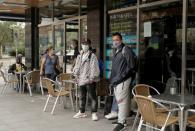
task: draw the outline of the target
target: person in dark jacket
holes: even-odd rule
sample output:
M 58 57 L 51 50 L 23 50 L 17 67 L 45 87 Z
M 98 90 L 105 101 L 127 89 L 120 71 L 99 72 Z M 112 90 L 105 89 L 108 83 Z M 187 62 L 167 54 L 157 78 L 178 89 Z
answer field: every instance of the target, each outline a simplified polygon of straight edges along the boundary
M 8 73 L 12 73 L 15 74 L 15 72 L 25 71 L 27 68 L 22 62 L 22 55 L 19 54 L 16 58 L 16 63 L 10 66 L 9 70 L 8 68 Z
M 120 131 L 125 128 L 126 119 L 129 113 L 130 107 L 130 91 L 129 87 L 131 82 L 131 78 L 133 73 L 133 68 L 135 67 L 134 56 L 132 51 L 131 48 L 125 46 L 122 42 L 122 37 L 120 33 L 114 33 L 112 37 L 113 42 L 113 46 L 116 50 L 116 52 L 113 57 L 112 63 L 111 78 L 110 77 L 111 87 L 115 88 L 114 89 L 114 95 L 115 95 L 118 106 L 119 111 L 118 112 L 118 123 L 116 127 L 115 126 L 114 131 Z
M 72 67 L 71 69 L 72 71 L 74 67 L 76 62 L 77 56 L 80 54 L 78 44 L 78 42 L 75 38 L 74 40 L 73 38 L 71 46 L 74 50 L 74 54 L 72 59 L 73 59 Z
M 19 81 L 19 85 L 23 83 L 23 79 L 21 79 L 22 78 L 24 78 L 19 75 L 24 75 L 21 73 L 27 70 L 27 68 L 22 62 L 22 56 L 23 55 L 19 54 L 18 55 L 16 58 L 16 63 L 10 66 L 8 70 L 8 73 L 16 74 L 17 77 Z M 19 86 L 17 86 L 16 89 L 19 93 Z M 16 73 L 18 72 L 21 74 Z M 22 80 L 20 82 L 20 79 Z

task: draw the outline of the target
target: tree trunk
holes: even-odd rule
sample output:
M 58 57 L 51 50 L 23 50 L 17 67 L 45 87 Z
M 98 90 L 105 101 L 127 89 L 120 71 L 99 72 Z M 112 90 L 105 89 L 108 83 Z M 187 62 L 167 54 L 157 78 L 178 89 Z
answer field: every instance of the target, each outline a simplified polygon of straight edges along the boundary
M 0 44 L 0 59 L 2 59 L 2 44 Z

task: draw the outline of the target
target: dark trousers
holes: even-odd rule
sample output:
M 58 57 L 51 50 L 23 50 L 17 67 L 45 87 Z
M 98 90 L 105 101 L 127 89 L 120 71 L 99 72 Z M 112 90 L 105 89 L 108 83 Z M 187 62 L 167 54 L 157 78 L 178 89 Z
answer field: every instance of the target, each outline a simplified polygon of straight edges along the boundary
M 45 74 L 45 77 L 50 79 L 54 81 L 56 80 L 56 74 Z
M 92 113 L 95 112 L 93 113 L 97 112 L 97 102 L 96 87 L 96 83 L 91 83 L 93 84 L 89 84 L 81 86 L 80 87 L 80 91 L 81 95 L 80 102 L 80 109 L 81 113 L 84 113 L 85 111 L 86 100 L 87 96 L 87 91 L 88 93 L 88 95 L 91 100 L 91 109 Z

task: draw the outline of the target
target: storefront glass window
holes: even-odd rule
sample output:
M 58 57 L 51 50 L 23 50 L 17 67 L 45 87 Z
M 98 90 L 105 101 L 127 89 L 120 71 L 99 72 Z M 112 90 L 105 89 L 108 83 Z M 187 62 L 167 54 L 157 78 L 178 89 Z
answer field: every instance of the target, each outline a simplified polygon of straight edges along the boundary
M 59 59 L 60 66 L 63 67 L 63 57 L 65 48 L 64 39 L 65 38 L 64 31 L 64 24 L 62 24 L 54 26 L 55 30 L 55 54 L 58 55 Z
M 107 37 L 106 50 L 105 54 L 106 56 L 105 66 L 106 68 L 106 78 L 109 79 L 111 71 L 112 63 L 112 57 L 114 53 L 114 49 L 112 47 L 112 34 L 116 32 L 120 32 L 123 37 L 123 42 L 127 45 L 131 47 L 135 52 L 136 48 L 136 38 L 137 40 L 136 33 L 136 11 L 132 11 L 132 12 L 123 13 L 111 14 L 109 16 L 109 28 Z
M 182 18 L 181 16 L 182 12 L 181 2 L 176 2 L 169 4 L 153 7 L 141 8 L 141 30 L 140 35 L 144 37 L 144 44 L 140 46 L 140 83 L 148 84 L 158 88 L 161 93 L 167 90 L 169 92 L 170 83 L 175 86 L 178 93 L 180 92 L 181 82 L 181 33 L 182 35 L 181 28 L 181 22 Z M 176 81 L 168 81 L 172 78 Z
M 66 25 L 66 47 L 65 62 L 66 66 L 65 64 L 66 73 L 71 73 L 72 67 L 73 67 L 74 59 L 74 47 L 71 45 L 73 45 L 73 41 L 77 41 L 78 43 L 78 30 L 79 32 L 78 20 L 74 20 L 76 21 L 67 22 Z
M 108 10 L 112 10 L 116 9 L 123 8 L 131 6 L 136 5 L 137 1 L 138 0 L 108 0 Z
M 39 52 L 40 51 L 39 53 L 40 55 L 44 53 L 49 44 L 51 45 L 53 41 L 52 32 L 52 26 L 51 25 L 49 26 L 44 26 L 39 28 L 39 50 L 40 48 Z

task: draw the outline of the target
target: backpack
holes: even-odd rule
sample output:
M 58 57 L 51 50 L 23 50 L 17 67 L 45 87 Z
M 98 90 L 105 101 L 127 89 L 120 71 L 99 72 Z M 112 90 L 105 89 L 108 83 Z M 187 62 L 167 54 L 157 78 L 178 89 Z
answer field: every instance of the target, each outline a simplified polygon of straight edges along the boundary
M 98 59 L 98 63 L 100 72 L 100 76 L 102 76 L 103 77 L 104 65 L 102 60 L 100 59 Z M 88 57 L 89 60 L 91 60 L 91 57 L 93 52 L 90 51 L 90 53 Z M 101 73 L 102 73 L 102 74 L 101 75 Z
M 125 48 L 129 48 L 130 49 L 133 56 L 134 62 L 135 63 L 133 69 L 133 73 L 136 73 L 138 69 L 138 62 L 136 54 L 134 53 L 130 47 L 125 45 L 122 50 L 122 54 L 124 58 L 125 56 Z

